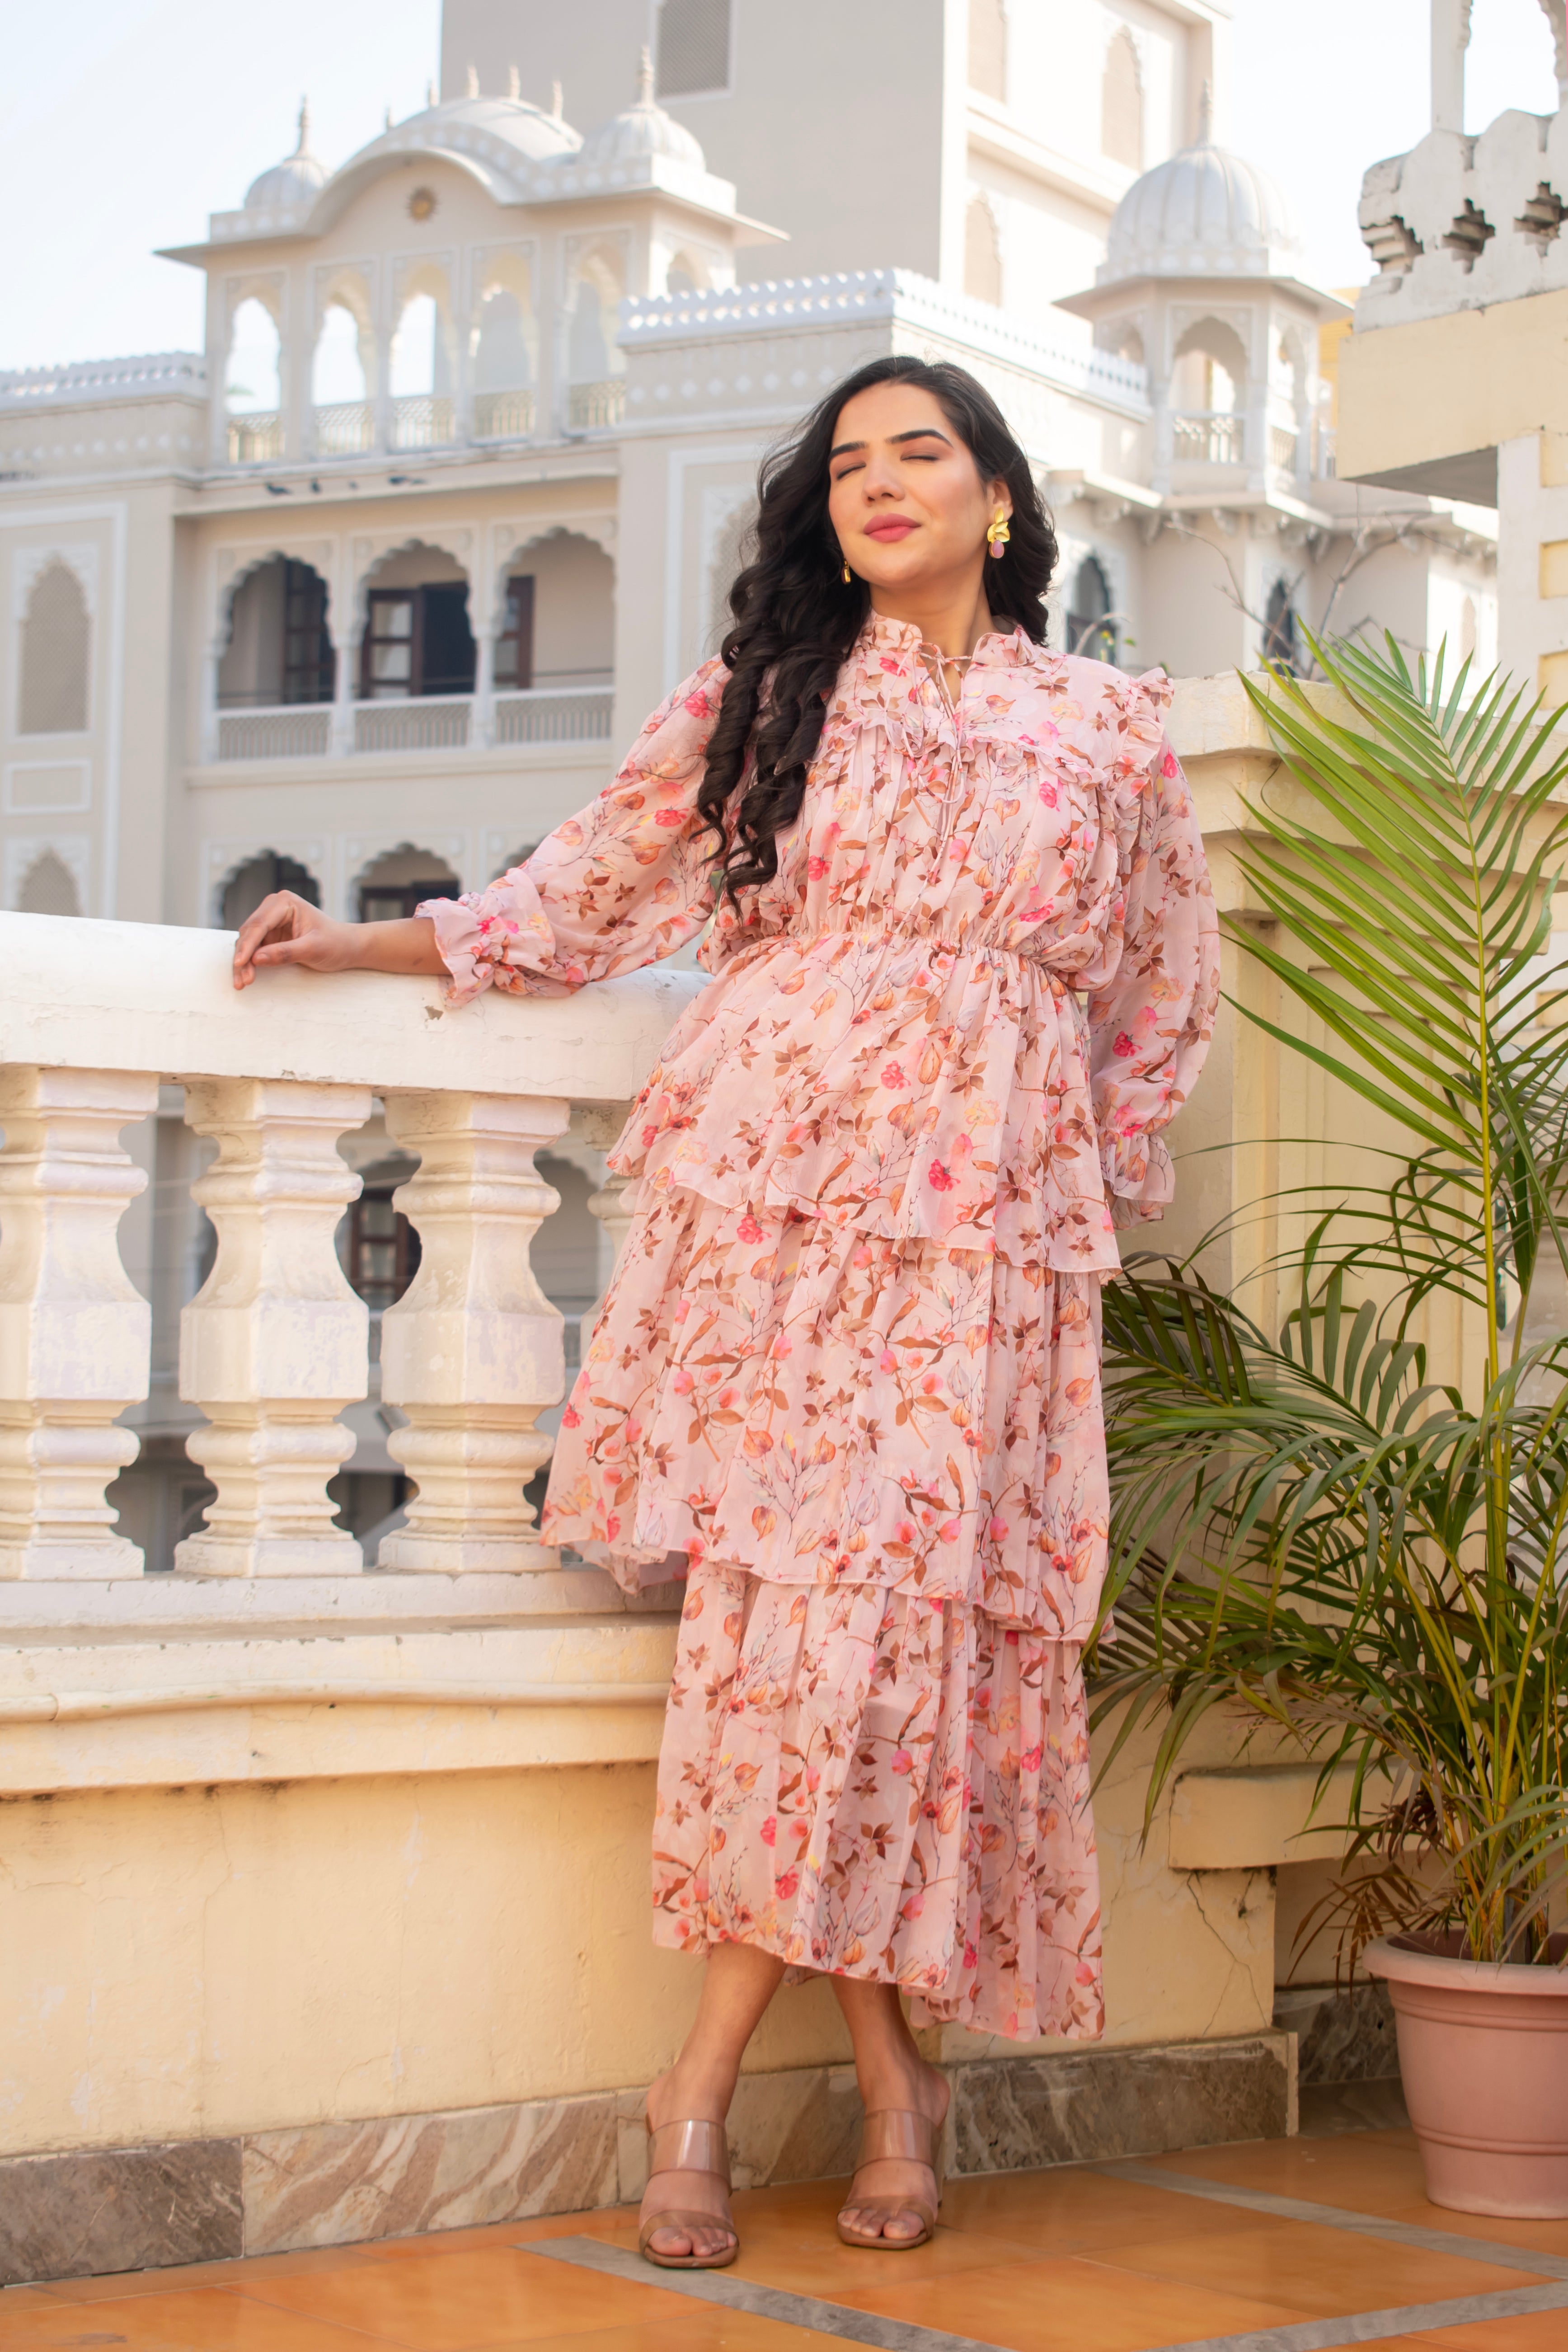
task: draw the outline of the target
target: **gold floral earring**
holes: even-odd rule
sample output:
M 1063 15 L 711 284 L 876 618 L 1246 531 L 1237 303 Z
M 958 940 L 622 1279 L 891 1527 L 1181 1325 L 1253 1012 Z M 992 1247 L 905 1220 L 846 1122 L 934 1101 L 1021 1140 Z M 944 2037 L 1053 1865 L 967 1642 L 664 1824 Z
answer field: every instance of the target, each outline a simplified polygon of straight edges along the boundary
M 1006 511 L 999 506 L 996 513 L 985 534 L 989 552 L 994 558 L 1001 560 L 1004 548 L 1011 541 Z

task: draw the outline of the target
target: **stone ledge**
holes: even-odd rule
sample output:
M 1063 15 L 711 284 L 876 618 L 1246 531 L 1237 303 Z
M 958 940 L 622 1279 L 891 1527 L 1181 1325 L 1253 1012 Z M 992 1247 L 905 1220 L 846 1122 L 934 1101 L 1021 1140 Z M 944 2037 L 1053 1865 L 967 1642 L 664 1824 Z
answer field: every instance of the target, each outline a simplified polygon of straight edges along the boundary
M 230 2137 L 120 2149 L 89 2149 L 0 2158 L 0 2284 L 144 2269 L 517 2221 L 636 2200 L 647 2178 L 641 2091 L 610 2092 L 433 2114 L 324 2123 Z M 1294 2035 L 1268 2032 L 1222 2041 L 1124 2048 L 1067 2047 L 1052 2056 L 966 2062 L 953 2066 L 949 2168 L 957 2175 L 1095 2161 L 1293 2133 L 1296 2124 Z M 758 2187 L 847 2175 L 853 2163 L 860 2112 L 851 2068 L 837 2065 L 742 2076 L 730 2122 L 737 2187 Z

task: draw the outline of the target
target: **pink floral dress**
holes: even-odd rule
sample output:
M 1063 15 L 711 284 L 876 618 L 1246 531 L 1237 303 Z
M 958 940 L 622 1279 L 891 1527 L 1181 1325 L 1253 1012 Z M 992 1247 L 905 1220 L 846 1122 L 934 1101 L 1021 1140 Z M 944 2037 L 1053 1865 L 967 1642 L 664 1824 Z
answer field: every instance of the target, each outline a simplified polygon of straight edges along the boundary
M 694 1952 L 724 1938 L 759 1944 L 798 1968 L 899 1982 L 936 2017 L 1016 2037 L 1102 2030 L 1099 1908 L 1080 1654 L 1103 1576 L 1108 1499 L 1099 1364 L 1099 1285 L 1119 1268 L 1115 1223 L 1158 1215 L 1173 1186 L 1161 1131 L 1184 1101 L 1205 1056 L 1217 992 L 1216 928 L 1201 841 L 1162 719 L 1170 686 L 996 634 L 979 646 L 954 709 L 923 668 L 915 629 L 872 617 L 839 676 L 799 819 L 782 839 L 776 880 L 719 905 L 696 798 L 727 672 L 710 661 L 654 713 L 608 790 L 486 892 L 428 905 L 458 1001 L 487 985 L 551 994 L 642 966 L 710 927 L 700 959 L 715 979 L 675 1028 L 610 1160 L 639 1181 L 636 1219 L 563 1421 L 543 1519 L 544 1536 L 606 1562 L 628 1589 L 689 1570 L 659 1772 L 653 1856 L 656 1940 Z

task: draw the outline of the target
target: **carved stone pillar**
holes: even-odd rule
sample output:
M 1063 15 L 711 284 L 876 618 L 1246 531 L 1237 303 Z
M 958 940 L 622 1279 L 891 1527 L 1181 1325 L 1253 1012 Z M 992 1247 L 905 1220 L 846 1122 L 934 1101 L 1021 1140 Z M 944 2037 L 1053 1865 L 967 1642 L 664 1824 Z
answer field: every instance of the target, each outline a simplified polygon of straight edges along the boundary
M 559 1199 L 533 1168 L 533 1152 L 566 1129 L 569 1106 L 550 1098 L 432 1092 L 387 1097 L 386 1127 L 398 1144 L 421 1157 L 419 1171 L 394 1197 L 420 1234 L 421 1267 L 405 1297 L 384 1314 L 382 1328 L 382 1397 L 408 1414 L 407 1425 L 391 1433 L 388 1448 L 416 1485 L 405 1528 L 383 1539 L 378 1564 L 384 1569 L 458 1571 L 529 1570 L 550 1562 L 522 1490 L 552 1450 L 534 1423 L 564 1392 L 562 1318 L 541 1291 L 530 1265 L 529 1243 Z
M 142 1553 L 117 1532 L 104 1489 L 139 1451 L 136 1436 L 115 1424 L 118 1413 L 148 1393 L 152 1309 L 125 1275 L 116 1241 L 120 1218 L 148 1181 L 118 1142 L 121 1129 L 156 1108 L 156 1076 L 20 1066 L 0 1070 L 0 1121 L 6 1138 L 0 1157 L 0 1577 L 47 1580 L 123 1577 L 142 1574 Z
M 344 1278 L 332 1242 L 338 1221 L 361 1187 L 336 1150 L 336 1138 L 370 1117 L 371 1093 L 362 1087 L 238 1078 L 187 1082 L 187 1123 L 218 1143 L 218 1158 L 191 1189 L 217 1228 L 217 1254 L 209 1278 L 181 1316 L 180 1393 L 210 1417 L 187 1441 L 187 1450 L 218 1487 L 201 1530 L 176 1548 L 175 1569 L 207 1576 L 357 1573 L 363 1561 L 353 1537 L 335 1527 L 326 1484 L 354 1448 L 354 1437 L 337 1419 L 346 1405 L 366 1395 L 368 1312 Z

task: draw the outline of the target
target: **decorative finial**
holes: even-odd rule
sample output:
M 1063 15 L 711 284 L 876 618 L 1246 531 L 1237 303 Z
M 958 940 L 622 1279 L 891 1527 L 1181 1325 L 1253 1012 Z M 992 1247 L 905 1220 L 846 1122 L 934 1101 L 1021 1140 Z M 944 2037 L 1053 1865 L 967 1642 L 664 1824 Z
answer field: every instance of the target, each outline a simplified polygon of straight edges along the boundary
M 387 132 L 391 131 L 394 126 L 393 110 L 389 102 L 384 105 L 384 131 Z
M 426 92 L 426 104 L 427 109 L 435 109 L 438 102 L 438 98 L 436 81 L 433 79 L 427 81 Z
M 471 61 L 467 68 L 466 95 L 469 100 L 477 99 L 480 95 L 479 76 L 477 68 Z
M 637 105 L 647 108 L 654 105 L 654 74 L 650 47 L 645 44 L 640 50 L 637 91 Z
M 298 140 L 295 154 L 300 157 L 307 156 L 309 149 L 310 119 L 308 99 L 302 96 L 298 117 Z
M 563 94 L 562 82 L 558 79 L 552 81 L 551 113 L 552 118 L 558 121 L 563 120 Z
M 1199 110 L 1198 145 L 1213 144 L 1213 121 L 1214 112 L 1212 82 L 1206 78 L 1202 85 Z
M 508 99 L 516 103 L 521 100 L 521 84 L 520 68 L 513 62 L 508 68 Z

